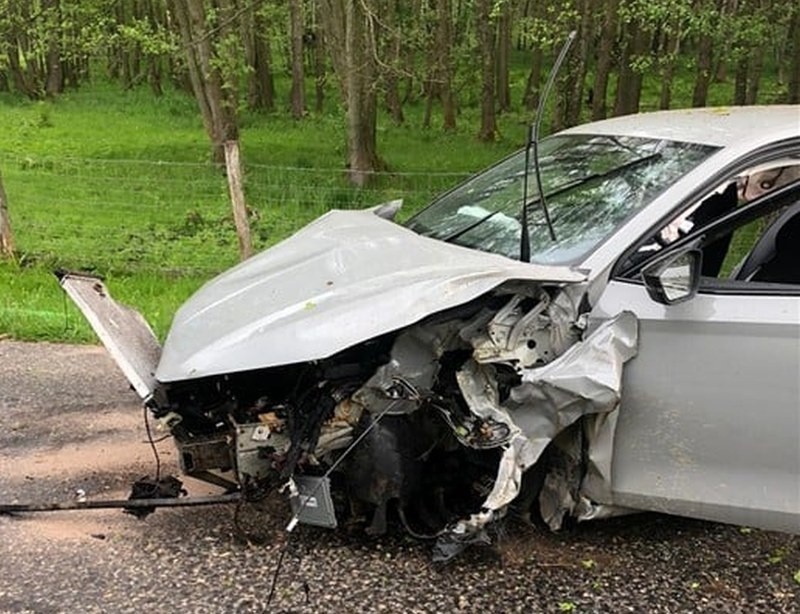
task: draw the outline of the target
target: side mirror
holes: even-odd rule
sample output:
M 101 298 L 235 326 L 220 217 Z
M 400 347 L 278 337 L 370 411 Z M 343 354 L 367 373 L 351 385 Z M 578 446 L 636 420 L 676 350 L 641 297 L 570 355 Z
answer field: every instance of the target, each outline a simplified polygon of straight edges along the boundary
M 683 302 L 692 298 L 698 289 L 701 274 L 702 258 L 702 252 L 698 249 L 693 249 L 688 251 L 673 253 L 665 258 L 652 263 L 642 270 L 642 275 L 645 286 L 650 296 L 654 301 L 667 305 L 671 305 Z

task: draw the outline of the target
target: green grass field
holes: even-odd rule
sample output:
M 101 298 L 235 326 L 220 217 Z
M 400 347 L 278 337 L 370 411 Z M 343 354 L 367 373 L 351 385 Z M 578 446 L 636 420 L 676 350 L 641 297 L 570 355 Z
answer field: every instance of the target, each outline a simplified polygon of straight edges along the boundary
M 91 341 L 95 338 L 75 309 L 67 303 L 50 271 L 59 268 L 90 271 L 103 275 L 114 297 L 141 310 L 161 337 L 166 333 L 174 310 L 204 281 L 237 262 L 237 246 L 225 180 L 220 170 L 207 162 L 210 148 L 192 97 L 173 90 L 156 99 L 147 88 L 123 90 L 115 83 L 95 82 L 48 102 L 32 102 L 0 92 L 0 170 L 9 200 L 11 220 L 18 247 L 18 262 L 0 262 L 0 335 L 21 339 Z M 425 204 L 431 197 L 521 146 L 530 117 L 521 111 L 499 117 L 500 139 L 491 145 L 477 142 L 478 108 L 463 95 L 458 131 L 446 134 L 438 129 L 438 116 L 431 130 L 421 129 L 423 101 L 406 106 L 407 124 L 398 127 L 381 115 L 378 128 L 379 150 L 389 169 L 364 190 L 350 188 L 343 174 L 345 151 L 344 117 L 335 97 L 329 96 L 325 112 L 297 122 L 284 109 L 271 114 L 243 113 L 241 134 L 247 198 L 256 248 L 262 249 L 277 242 L 331 208 L 367 207 L 396 197 L 405 199 L 404 217 Z M 512 80 L 514 100 L 519 100 L 524 86 L 526 59 L 520 56 Z M 686 106 L 691 95 L 690 74 L 675 85 L 675 106 Z M 648 101 L 657 100 L 659 83 L 656 75 L 645 82 L 643 110 L 655 107 Z M 731 98 L 731 82 L 712 86 L 711 103 L 723 104 Z M 288 89 L 279 81 L 279 92 Z
M 207 279 L 238 261 L 237 245 L 225 179 L 220 169 L 208 163 L 209 145 L 192 98 L 174 91 L 155 99 L 146 88 L 124 91 L 113 83 L 97 83 L 66 94 L 54 102 L 33 102 L 0 94 L 0 170 L 9 200 L 11 220 L 18 248 L 18 263 L 0 263 L 0 335 L 23 339 L 92 341 L 94 336 L 71 305 L 67 304 L 50 271 L 59 268 L 89 271 L 104 275 L 114 296 L 140 309 L 163 337 L 176 307 Z M 259 250 L 270 246 L 332 208 L 367 207 L 396 197 L 405 199 L 404 216 L 427 202 L 432 196 L 516 148 L 524 136 L 524 121 L 509 117 L 499 142 L 488 146 L 474 139 L 475 124 L 466 110 L 458 132 L 422 131 L 411 107 L 408 126 L 395 126 L 382 117 L 379 129 L 380 149 L 389 169 L 364 190 L 350 188 L 343 173 L 344 149 L 343 119 L 338 109 L 297 122 L 284 113 L 243 115 L 242 142 L 247 197 L 255 245 Z

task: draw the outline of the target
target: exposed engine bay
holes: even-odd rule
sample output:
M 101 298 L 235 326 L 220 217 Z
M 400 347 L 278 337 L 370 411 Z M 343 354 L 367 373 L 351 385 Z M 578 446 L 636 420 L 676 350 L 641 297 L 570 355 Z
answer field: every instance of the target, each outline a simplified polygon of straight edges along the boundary
M 636 320 L 627 312 L 588 334 L 576 287 L 509 283 L 467 304 L 438 313 L 408 328 L 372 339 L 322 360 L 161 384 L 148 405 L 175 438 L 183 472 L 257 497 L 287 485 L 298 521 L 328 527 L 363 519 L 368 533 L 379 536 L 394 521 L 415 537 L 436 538 L 435 559 L 448 560 L 469 544 L 487 542 L 486 526 L 507 512 L 513 501 L 520 513 L 540 516 L 556 529 L 565 515 L 595 515 L 598 509 L 581 491 L 584 482 L 610 471 L 610 467 L 591 467 L 591 433 L 598 430 L 597 417 L 613 410 L 619 399 L 622 363 L 635 354 Z
M 368 533 L 381 534 L 394 523 L 417 537 L 436 538 L 434 558 L 447 561 L 470 544 L 488 542 L 487 528 L 514 507 L 523 515 L 539 516 L 555 530 L 565 517 L 590 518 L 612 514 L 611 460 L 624 363 L 637 352 L 637 319 L 629 311 L 600 322 L 589 322 L 591 282 L 584 271 L 518 261 L 424 237 L 381 217 L 378 210 L 331 211 L 283 242 L 209 281 L 177 311 L 163 348 L 141 314 L 112 300 L 101 279 L 62 272 L 59 283 L 82 311 L 149 410 L 175 438 L 183 472 L 253 499 L 279 488 L 289 498 L 294 514 L 287 529 L 300 522 L 328 527 L 365 521 Z

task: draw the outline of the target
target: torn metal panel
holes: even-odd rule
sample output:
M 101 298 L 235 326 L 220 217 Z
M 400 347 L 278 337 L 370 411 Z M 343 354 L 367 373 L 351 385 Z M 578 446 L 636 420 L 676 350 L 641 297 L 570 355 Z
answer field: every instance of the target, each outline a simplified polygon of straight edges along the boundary
M 453 530 L 457 532 L 476 531 L 495 518 L 496 514 L 516 498 L 520 491 L 523 472 L 535 463 L 549 443 L 581 417 L 611 412 L 617 408 L 620 397 L 623 364 L 635 355 L 637 343 L 637 320 L 631 312 L 623 312 L 613 319 L 602 324 L 582 341 L 575 344 L 550 363 L 542 367 L 523 370 L 520 384 L 511 389 L 509 398 L 500 404 L 495 387 L 489 378 L 492 372 L 480 365 L 468 362 L 460 373 L 459 384 L 471 410 L 478 416 L 502 420 L 508 424 L 514 433 L 503 452 L 494 486 L 478 513 L 461 520 Z M 564 514 L 575 511 L 582 474 L 581 445 L 567 438 L 566 459 L 560 474 L 557 470 L 547 476 L 544 492 L 543 513 L 552 527 L 559 527 Z M 598 473 L 606 469 L 613 440 L 602 428 L 601 433 L 607 435 L 595 442 L 595 456 L 599 464 Z
M 156 382 L 154 374 L 161 354 L 161 348 L 154 333 L 148 324 L 138 312 L 115 301 L 110 295 L 102 280 L 94 276 L 71 273 L 58 274 L 61 286 L 84 315 L 89 323 L 136 392 L 144 400 L 150 399 L 155 389 Z
M 554 404 L 559 414 L 566 415 L 566 420 L 562 420 L 562 426 L 567 426 L 581 415 L 609 411 L 617 404 L 620 395 L 623 364 L 636 354 L 637 340 L 637 319 L 632 312 L 624 311 L 614 318 L 602 324 L 583 341 L 575 344 L 556 360 L 546 366 L 528 371 L 523 375 L 521 384 L 512 391 L 512 396 L 518 404 L 543 402 L 549 404 Z

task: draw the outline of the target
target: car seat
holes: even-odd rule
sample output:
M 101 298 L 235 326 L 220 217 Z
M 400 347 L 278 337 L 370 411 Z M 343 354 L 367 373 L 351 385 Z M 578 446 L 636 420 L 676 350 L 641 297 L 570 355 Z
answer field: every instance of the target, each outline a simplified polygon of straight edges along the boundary
M 747 280 L 780 283 L 800 283 L 800 201 L 786 209 L 762 235 L 734 277 L 738 280 Z

